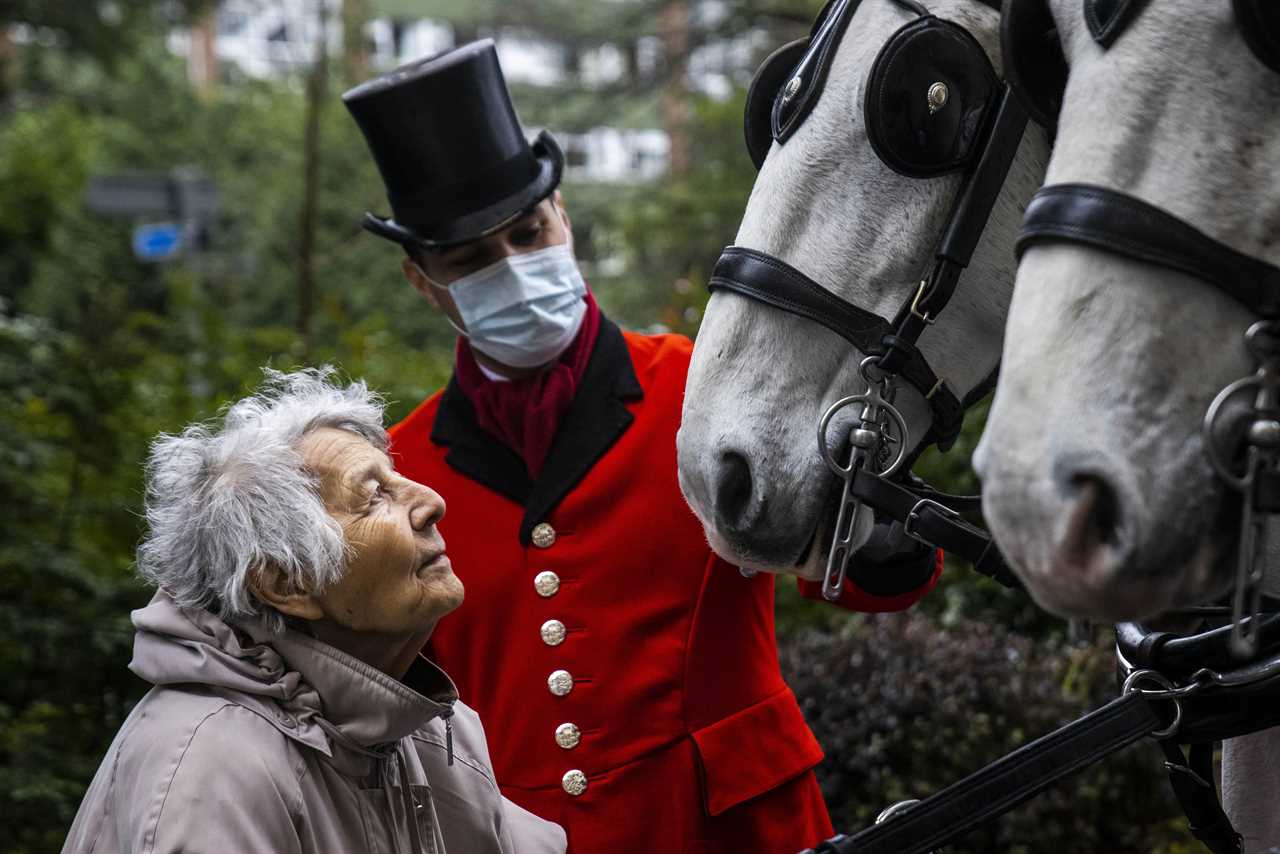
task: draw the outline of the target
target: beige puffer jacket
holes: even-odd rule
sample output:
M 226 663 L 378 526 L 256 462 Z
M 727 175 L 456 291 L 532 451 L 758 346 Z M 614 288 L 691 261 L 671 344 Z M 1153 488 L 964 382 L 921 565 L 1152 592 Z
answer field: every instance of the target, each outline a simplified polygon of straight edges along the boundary
M 503 799 L 493 778 L 483 729 L 475 712 L 459 702 L 452 682 L 443 672 L 421 657 L 401 682 L 295 630 L 275 637 L 258 625 L 234 629 L 207 611 L 180 609 L 162 592 L 132 617 L 137 630 L 131 670 L 154 685 L 124 722 L 84 798 L 65 845 L 63 854 L 194 854 L 198 852 L 252 854 L 363 854 L 489 854 L 565 852 L 564 831 Z

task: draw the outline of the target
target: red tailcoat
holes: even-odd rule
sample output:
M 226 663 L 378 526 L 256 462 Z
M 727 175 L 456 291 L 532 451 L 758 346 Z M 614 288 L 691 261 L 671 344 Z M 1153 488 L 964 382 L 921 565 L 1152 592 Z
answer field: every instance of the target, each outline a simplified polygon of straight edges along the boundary
M 682 337 L 623 335 L 606 319 L 577 394 L 537 481 L 531 481 L 518 456 L 478 428 L 470 403 L 454 381 L 391 430 L 397 470 L 437 490 L 448 504 L 441 528 L 456 572 L 466 587 L 465 604 L 436 628 L 428 652 L 454 678 L 463 699 L 479 712 L 488 734 L 495 773 L 507 798 L 564 827 L 574 853 L 734 852 L 738 854 L 792 854 L 833 834 L 812 768 L 823 756 L 779 670 L 774 636 L 772 575 L 745 578 L 710 552 L 700 526 L 677 487 L 675 443 L 691 343 Z M 904 608 L 933 586 L 932 578 L 913 594 L 875 598 L 851 585 L 843 605 L 866 611 Z

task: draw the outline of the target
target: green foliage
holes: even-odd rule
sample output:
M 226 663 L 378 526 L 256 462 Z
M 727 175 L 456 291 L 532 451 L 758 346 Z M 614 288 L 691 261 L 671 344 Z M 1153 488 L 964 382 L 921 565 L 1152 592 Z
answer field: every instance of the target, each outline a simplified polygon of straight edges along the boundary
M 108 742 L 145 686 L 126 670 L 133 638 L 128 614 L 151 594 L 132 578 L 131 564 L 140 524 L 142 462 L 152 437 L 214 414 L 221 404 L 255 386 L 262 365 L 295 366 L 301 352 L 294 324 L 302 107 L 298 94 L 283 86 L 228 87 L 215 103 L 202 104 L 191 93 L 181 64 L 155 38 L 106 77 L 73 55 L 51 50 L 26 56 L 28 106 L 0 117 L 0 425 L 0 712 L 0 813 L 6 817 L 6 852 L 56 852 Z M 368 377 L 391 401 L 390 414 L 399 419 L 448 377 L 452 336 L 427 321 L 425 308 L 399 275 L 399 251 L 360 232 L 359 213 L 384 203 L 361 139 L 342 110 L 332 104 L 324 115 L 315 362 L 336 362 L 351 374 Z M 209 252 L 186 262 L 156 267 L 136 262 L 129 249 L 130 222 L 93 216 L 80 203 L 88 175 L 140 169 L 164 170 L 197 163 L 218 182 L 222 205 Z
M 743 146 L 741 129 L 744 91 L 722 102 L 700 97 L 693 99 L 693 120 L 688 128 L 697 164 L 688 174 L 620 193 L 613 190 L 591 219 L 594 226 L 592 249 L 597 256 L 622 258 L 623 269 L 610 275 L 591 275 L 592 282 L 605 288 L 604 303 L 618 317 L 638 328 L 657 327 L 694 335 L 707 300 L 706 282 L 722 248 L 732 242 L 756 174 Z M 566 200 L 572 209 L 577 200 L 566 191 Z
M 994 623 L 959 620 L 945 629 L 919 613 L 855 618 L 838 631 L 807 629 L 788 635 L 781 647 L 782 666 L 828 758 L 817 770 L 838 831 L 851 833 L 870 825 L 882 809 L 901 800 L 924 797 L 1115 696 L 1114 659 L 1107 639 L 1082 648 L 1034 640 Z M 947 852 L 1090 854 L 1100 851 L 1173 854 L 1190 851 L 1184 820 L 1165 789 L 1163 755 L 1150 743 L 1140 743 L 1068 779 L 1004 817 L 946 848 Z
M 127 508 L 135 504 L 137 458 L 115 461 L 117 435 L 87 434 L 95 420 L 84 415 L 101 403 L 101 395 L 118 389 L 109 374 L 97 373 L 77 340 L 35 317 L 0 318 L 0 440 L 0 615 L 0 810 L 10 831 L 7 851 L 56 851 L 106 739 L 110 738 L 137 694 L 139 685 L 123 668 L 132 638 L 126 612 L 147 596 L 129 577 L 125 558 L 138 529 Z
M 180 21 L 208 6 L 216 0 L 179 0 L 166 6 L 151 0 L 114 0 L 110 3 L 90 2 L 83 0 L 0 0 L 0 29 L 13 24 L 21 24 L 47 33 L 64 47 L 72 51 L 89 55 L 102 62 L 115 63 L 158 18 Z

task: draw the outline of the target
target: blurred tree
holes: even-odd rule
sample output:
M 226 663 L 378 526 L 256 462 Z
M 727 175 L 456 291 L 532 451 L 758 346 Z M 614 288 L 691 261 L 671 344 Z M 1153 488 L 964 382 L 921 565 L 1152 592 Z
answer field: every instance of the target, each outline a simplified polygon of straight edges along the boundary
M 368 47 L 363 30 L 369 18 L 369 0 L 342 0 L 341 10 L 343 54 L 342 65 L 344 82 L 350 86 L 365 80 L 369 76 Z
M 82 0 L 0 0 L 0 85 L 7 83 L 10 88 L 0 88 L 0 105 L 8 100 L 15 82 L 12 78 L 12 53 L 18 47 L 12 43 L 11 25 L 23 25 L 33 38 L 69 51 L 83 54 L 109 65 L 128 55 L 158 18 L 173 22 L 192 20 L 217 4 L 218 0 L 114 0 L 110 2 L 86 2 Z
M 297 330 L 301 342 L 303 363 L 309 362 L 313 351 L 312 316 L 315 294 L 315 248 L 317 225 L 317 211 L 321 164 L 320 155 L 320 138 L 321 120 L 328 100 L 329 82 L 328 3 L 316 3 L 317 23 L 313 66 L 307 76 L 305 88 L 302 179 L 303 189 L 299 233 L 299 246 L 297 262 Z
M 669 142 L 668 171 L 671 176 L 678 179 L 686 175 L 692 166 L 692 151 L 688 125 L 690 112 L 688 74 L 691 28 L 691 12 L 689 0 L 665 0 L 657 10 L 659 36 L 662 47 L 664 79 L 660 94 L 662 125 Z

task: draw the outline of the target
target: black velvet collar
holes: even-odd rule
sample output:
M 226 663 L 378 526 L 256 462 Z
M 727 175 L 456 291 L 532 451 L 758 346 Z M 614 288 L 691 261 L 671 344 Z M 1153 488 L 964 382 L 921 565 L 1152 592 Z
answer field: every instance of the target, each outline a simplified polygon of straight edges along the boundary
M 480 428 L 472 404 L 453 377 L 443 395 L 431 434 L 432 442 L 449 448 L 445 461 L 466 476 L 522 505 L 525 510 L 519 533 L 522 544 L 529 545 L 532 530 L 584 476 L 631 424 L 634 419 L 623 403 L 644 396 L 622 334 L 616 325 L 602 316 L 598 337 L 573 401 L 561 423 L 538 479 L 531 479 L 521 457 L 503 443 Z

